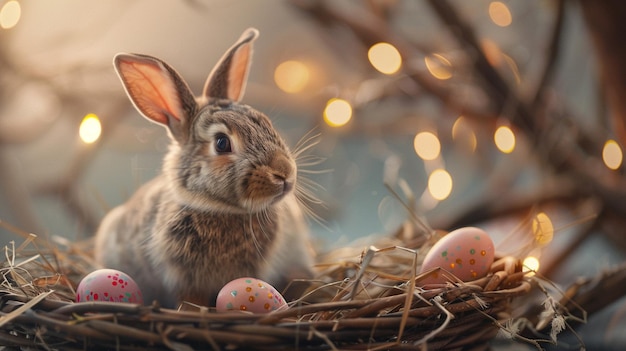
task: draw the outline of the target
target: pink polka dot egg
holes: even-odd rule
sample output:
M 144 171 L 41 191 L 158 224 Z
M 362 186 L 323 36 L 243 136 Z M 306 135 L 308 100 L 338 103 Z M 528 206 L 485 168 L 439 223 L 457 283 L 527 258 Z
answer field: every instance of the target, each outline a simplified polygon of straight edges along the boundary
M 98 301 L 119 302 L 143 304 L 143 296 L 136 282 L 127 274 L 117 270 L 111 269 L 100 269 L 90 273 L 82 279 L 77 288 L 76 293 L 76 302 Z
M 493 241 L 487 233 L 481 229 L 473 227 L 464 227 L 455 230 L 449 233 L 437 241 L 428 252 L 425 257 L 420 270 L 420 274 L 430 272 L 422 279 L 418 283 L 422 285 L 444 283 L 447 281 L 455 281 L 454 276 L 464 282 L 472 281 L 486 276 L 489 271 L 494 260 L 495 250 Z M 441 269 L 451 273 L 454 277 L 449 274 L 445 274 Z
M 218 294 L 216 302 L 216 308 L 218 312 L 238 310 L 256 313 L 267 313 L 287 308 L 287 303 L 279 292 L 272 286 L 266 282 L 255 278 L 248 277 L 244 277 L 233 280 L 225 285 Z

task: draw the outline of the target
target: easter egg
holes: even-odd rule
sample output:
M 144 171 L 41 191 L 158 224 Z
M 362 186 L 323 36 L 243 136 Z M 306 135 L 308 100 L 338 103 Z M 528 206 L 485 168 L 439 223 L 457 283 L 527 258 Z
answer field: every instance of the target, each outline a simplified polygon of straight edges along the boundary
M 247 311 L 255 313 L 266 313 L 282 309 L 287 308 L 287 304 L 281 294 L 273 287 L 268 283 L 261 280 L 249 277 L 245 277 L 236 279 L 228 283 L 222 288 L 218 294 L 216 302 L 216 309 L 221 312 L 233 310 L 238 310 Z
M 135 281 L 128 275 L 120 271 L 112 269 L 99 269 L 85 276 L 80 282 L 76 291 L 76 302 L 98 301 L 121 302 L 143 304 L 143 299 L 141 291 Z
M 438 283 L 442 283 L 456 280 L 441 270 L 433 270 L 439 267 L 465 282 L 475 280 L 485 276 L 489 271 L 494 259 L 495 250 L 493 241 L 486 232 L 481 229 L 473 227 L 463 227 L 449 233 L 440 239 L 427 253 L 421 266 L 420 273 L 433 271 L 417 283 L 424 285 Z

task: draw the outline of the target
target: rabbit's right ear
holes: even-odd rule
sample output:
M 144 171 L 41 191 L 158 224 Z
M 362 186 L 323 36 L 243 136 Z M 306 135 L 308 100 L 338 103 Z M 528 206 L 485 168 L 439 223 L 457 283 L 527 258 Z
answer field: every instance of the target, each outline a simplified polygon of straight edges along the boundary
M 147 55 L 127 54 L 117 54 L 114 59 L 114 66 L 130 99 L 141 114 L 150 120 L 166 126 L 169 130 L 173 138 L 180 142 L 184 141 L 187 137 L 187 125 L 197 109 L 196 101 L 190 89 L 186 83 L 175 70 L 159 59 Z
M 229 99 L 235 101 L 240 101 L 244 94 L 247 78 L 249 72 L 252 52 L 252 43 L 258 37 L 259 33 L 255 28 L 248 28 L 241 36 L 238 40 L 223 56 L 214 68 L 205 83 L 203 91 L 203 96 L 207 98 L 218 98 Z

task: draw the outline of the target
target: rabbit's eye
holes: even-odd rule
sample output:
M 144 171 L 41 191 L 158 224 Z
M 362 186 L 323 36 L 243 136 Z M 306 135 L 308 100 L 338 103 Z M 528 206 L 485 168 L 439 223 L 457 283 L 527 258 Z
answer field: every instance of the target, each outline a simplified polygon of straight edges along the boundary
M 215 140 L 215 149 L 218 154 L 228 153 L 232 152 L 230 139 L 224 134 L 217 134 Z

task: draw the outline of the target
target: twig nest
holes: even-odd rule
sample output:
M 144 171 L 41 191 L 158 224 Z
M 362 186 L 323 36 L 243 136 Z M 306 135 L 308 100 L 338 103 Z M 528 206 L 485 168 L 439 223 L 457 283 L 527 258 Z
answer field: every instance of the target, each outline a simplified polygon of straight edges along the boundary
M 475 280 L 484 277 L 489 271 L 494 259 L 495 250 L 493 241 L 486 232 L 481 229 L 473 227 L 463 227 L 449 233 L 442 238 L 430 249 L 425 257 L 419 273 L 431 272 L 419 282 L 424 285 L 431 284 L 444 283 L 447 281 L 455 281 L 455 277 L 465 282 Z

